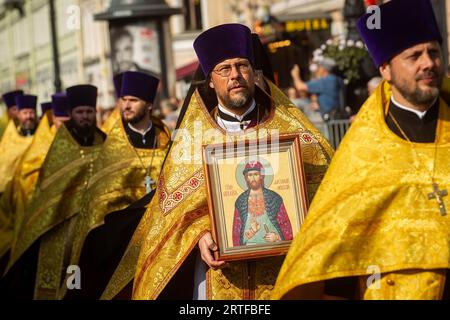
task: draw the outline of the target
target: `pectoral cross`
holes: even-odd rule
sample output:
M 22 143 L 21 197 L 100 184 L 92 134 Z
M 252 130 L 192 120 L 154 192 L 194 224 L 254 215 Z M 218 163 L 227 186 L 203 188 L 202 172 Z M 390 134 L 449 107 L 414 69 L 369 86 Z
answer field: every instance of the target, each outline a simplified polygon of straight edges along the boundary
M 154 182 L 153 180 L 150 176 L 146 175 L 148 176 L 145 176 L 144 185 L 145 183 L 146 192 L 147 194 L 151 192 L 152 190 L 151 186 L 155 183 Z
M 440 190 L 439 191 L 439 186 L 437 183 L 433 183 L 433 192 L 432 192 L 428 194 L 428 198 L 429 200 L 436 199 L 436 201 L 438 205 L 440 210 L 440 214 L 443 216 L 445 216 L 447 212 L 444 204 L 443 197 L 448 196 L 448 192 L 446 189 Z

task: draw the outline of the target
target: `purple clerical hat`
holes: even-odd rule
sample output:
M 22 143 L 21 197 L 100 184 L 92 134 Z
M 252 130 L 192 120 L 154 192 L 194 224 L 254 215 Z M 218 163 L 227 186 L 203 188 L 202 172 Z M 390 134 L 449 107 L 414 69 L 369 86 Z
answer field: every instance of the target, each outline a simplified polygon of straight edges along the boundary
M 246 58 L 253 64 L 254 60 L 251 31 L 249 28 L 241 24 L 231 23 L 233 24 L 225 24 L 214 27 L 203 32 L 196 38 L 193 45 L 203 71 L 205 75 L 209 74 L 217 64 L 227 59 L 238 58 Z
M 41 108 L 42 115 L 46 113 L 47 111 L 52 109 L 52 103 L 50 102 L 45 102 L 40 104 Z
M 16 96 L 15 100 L 18 110 L 27 109 L 36 109 L 37 103 L 37 96 L 33 95 L 19 95 L 17 96 Z
M 97 87 L 87 84 L 85 85 L 78 85 L 67 88 L 66 91 L 68 101 L 68 105 L 70 109 L 72 109 L 81 106 L 88 106 L 96 109 L 97 95 Z
M 8 92 L 2 95 L 3 100 L 7 107 L 8 108 L 10 108 L 16 105 L 16 104 L 15 100 L 16 96 L 22 95 L 25 93 L 21 90 L 17 90 L 9 92 Z
M 123 73 L 121 90 L 120 97 L 129 96 L 133 96 L 143 100 L 150 103 L 153 103 L 159 83 L 159 79 L 148 74 L 143 73 L 141 72 L 127 71 Z
M 442 42 L 442 37 L 439 30 L 430 0 L 393 0 L 380 6 L 380 21 L 379 29 L 376 28 L 376 11 L 371 13 L 367 13 L 360 18 L 357 22 L 357 28 L 371 55 L 373 60 L 378 67 L 387 62 L 395 56 L 405 50 L 415 45 L 426 42 L 433 41 Z
M 53 95 L 52 96 L 52 101 L 51 105 L 52 111 L 54 116 L 59 117 L 67 117 L 68 115 L 68 108 L 69 110 L 67 95 L 64 93 L 57 93 Z
M 120 74 L 116 74 L 113 78 L 113 82 L 115 91 L 115 95 L 117 99 L 118 97 L 119 99 L 121 90 L 122 85 L 123 73 L 118 73 Z

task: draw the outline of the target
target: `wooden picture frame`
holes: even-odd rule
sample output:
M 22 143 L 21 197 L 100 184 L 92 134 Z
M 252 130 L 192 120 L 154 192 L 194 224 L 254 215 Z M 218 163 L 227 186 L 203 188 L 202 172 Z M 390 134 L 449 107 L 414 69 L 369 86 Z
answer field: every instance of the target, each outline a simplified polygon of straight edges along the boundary
M 273 140 L 263 139 L 233 143 L 214 144 L 203 146 L 203 160 L 207 186 L 209 211 L 211 222 L 213 240 L 217 243 L 218 249 L 215 253 L 215 258 L 223 261 L 244 260 L 285 254 L 288 250 L 293 237 L 299 230 L 306 216 L 308 204 L 307 197 L 305 175 L 302 159 L 300 137 L 297 133 L 278 136 Z

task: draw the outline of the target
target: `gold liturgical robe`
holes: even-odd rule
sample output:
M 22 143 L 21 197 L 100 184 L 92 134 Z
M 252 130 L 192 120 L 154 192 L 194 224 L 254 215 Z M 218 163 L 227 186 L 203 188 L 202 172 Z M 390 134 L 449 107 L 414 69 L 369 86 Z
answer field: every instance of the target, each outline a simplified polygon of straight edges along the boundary
M 23 201 L 24 205 L 27 204 L 31 197 L 39 175 L 40 170 L 56 133 L 56 129 L 52 124 L 52 116 L 51 111 L 47 111 L 47 113 L 43 116 L 35 133 L 33 141 L 31 145 L 22 158 L 19 165 L 20 171 L 19 178 L 21 197 L 18 201 Z
M 31 144 L 34 136 L 24 136 L 20 135 L 15 124 L 13 120 L 10 120 L 2 138 L 0 142 L 0 154 L 1 158 L 0 165 L 0 194 L 4 192 L 7 184 L 11 181 L 13 177 L 18 164 L 21 157 Z
M 33 139 L 33 136 L 24 137 L 19 134 L 16 126 L 13 120 L 10 120 L 2 137 L 0 143 L 0 195 L 4 192 L 8 184 L 10 184 L 14 176 L 15 171 L 19 163 L 20 158 L 30 145 Z M 13 236 L 13 227 L 14 225 L 13 218 L 8 211 L 0 210 L 0 258 L 9 250 Z
M 10 224 L 7 226 L 17 233 L 28 203 L 33 193 L 39 173 L 41 167 L 56 132 L 56 128 L 51 126 L 51 110 L 42 117 L 30 146 L 25 152 L 20 159 L 12 181 L 8 183 L 0 200 L 0 215 L 10 216 Z M 9 250 L 10 243 L 6 250 Z M 3 254 L 1 250 L 0 256 Z
M 63 124 L 58 131 L 45 159 L 38 180 L 37 185 L 18 233 L 14 240 L 11 252 L 11 257 L 8 266 L 8 270 L 34 242 L 41 238 L 39 260 L 51 263 L 63 257 L 67 244 L 72 242 L 74 221 L 82 205 L 82 196 L 88 184 L 89 179 L 92 174 L 93 163 L 100 150 L 104 138 L 96 131 L 93 147 L 81 147 Z M 45 274 L 45 281 L 50 284 L 61 281 L 53 274 Z M 42 248 L 49 244 L 52 246 L 50 251 L 42 252 Z M 41 255 L 45 253 L 50 253 L 44 259 Z
M 105 223 L 104 219 L 107 214 L 124 209 L 131 204 L 146 195 L 145 178 L 148 172 L 153 180 L 157 181 L 167 150 L 170 140 L 170 134 L 166 127 L 157 118 L 151 118 L 156 130 L 157 143 L 155 149 L 148 149 L 134 148 L 129 141 L 127 136 L 119 112 L 118 118 L 111 130 L 93 167 L 95 173 L 90 181 L 83 200 L 84 205 L 75 228 L 76 237 L 73 244 L 70 265 L 78 265 L 85 240 L 90 231 Z M 59 298 L 63 298 L 65 291 L 64 287 Z
M 9 119 L 8 115 L 6 111 L 3 112 L 3 115 L 0 110 L 0 139 L 1 139 L 6 128 L 8 123 Z
M 450 110 L 444 99 L 440 100 L 439 116 L 436 134 L 436 143 L 411 143 L 392 133 L 385 123 L 384 116 L 390 102 L 391 90 L 387 82 L 382 82 L 373 95 L 366 101 L 340 146 L 310 208 L 305 224 L 291 246 L 278 278 L 272 297 L 278 300 L 295 287 L 298 295 L 307 297 L 310 289 L 320 281 L 344 277 L 360 277 L 360 297 L 366 299 L 435 299 L 441 297 L 446 270 L 450 267 L 450 201 L 448 196 L 441 198 L 447 209 L 447 215 L 441 215 L 436 199 L 428 199 L 432 191 L 432 176 L 441 190 L 450 190 Z M 381 279 L 371 284 L 369 277 L 381 272 Z
M 120 109 L 116 106 L 112 112 L 101 126 L 101 130 L 107 134 L 109 134 L 109 133 L 114 126 L 121 117 L 120 113 Z
M 258 137 L 268 137 L 275 128 L 279 134 L 300 133 L 304 163 L 306 168 L 308 197 L 312 198 L 324 174 L 333 152 L 330 146 L 306 118 L 274 85 L 269 84 L 272 100 L 270 116 L 257 127 L 246 130 L 243 134 L 226 135 L 211 117 L 197 91 L 192 97 L 175 140 L 167 158 L 160 176 L 156 193 L 132 239 L 123 259 L 103 296 L 104 299 L 112 298 L 134 278 L 133 299 L 156 299 L 190 253 L 197 245 L 198 241 L 203 234 L 211 229 L 207 201 L 207 193 L 200 148 L 205 144 L 248 139 L 252 140 Z M 215 271 L 211 269 L 207 272 L 207 299 L 267 299 L 274 285 L 283 257 L 271 257 L 252 262 L 242 261 L 230 263 L 228 268 Z M 205 131 L 211 129 L 216 133 L 204 135 Z M 180 164 L 180 157 L 188 160 Z M 136 270 L 135 274 L 130 273 Z

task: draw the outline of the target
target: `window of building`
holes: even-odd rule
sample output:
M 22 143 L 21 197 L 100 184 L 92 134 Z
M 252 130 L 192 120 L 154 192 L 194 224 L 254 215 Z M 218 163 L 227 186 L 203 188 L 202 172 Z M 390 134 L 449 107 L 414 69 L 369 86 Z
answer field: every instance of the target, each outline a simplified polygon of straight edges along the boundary
M 33 16 L 33 20 L 34 40 L 34 46 L 39 47 L 50 43 L 50 33 L 49 12 L 49 8 L 47 4 L 33 13 L 32 18 Z
M 183 6 L 185 9 L 184 14 L 185 26 L 185 30 L 188 31 L 201 30 L 202 28 L 202 23 L 201 4 L 201 0 L 183 0 Z

